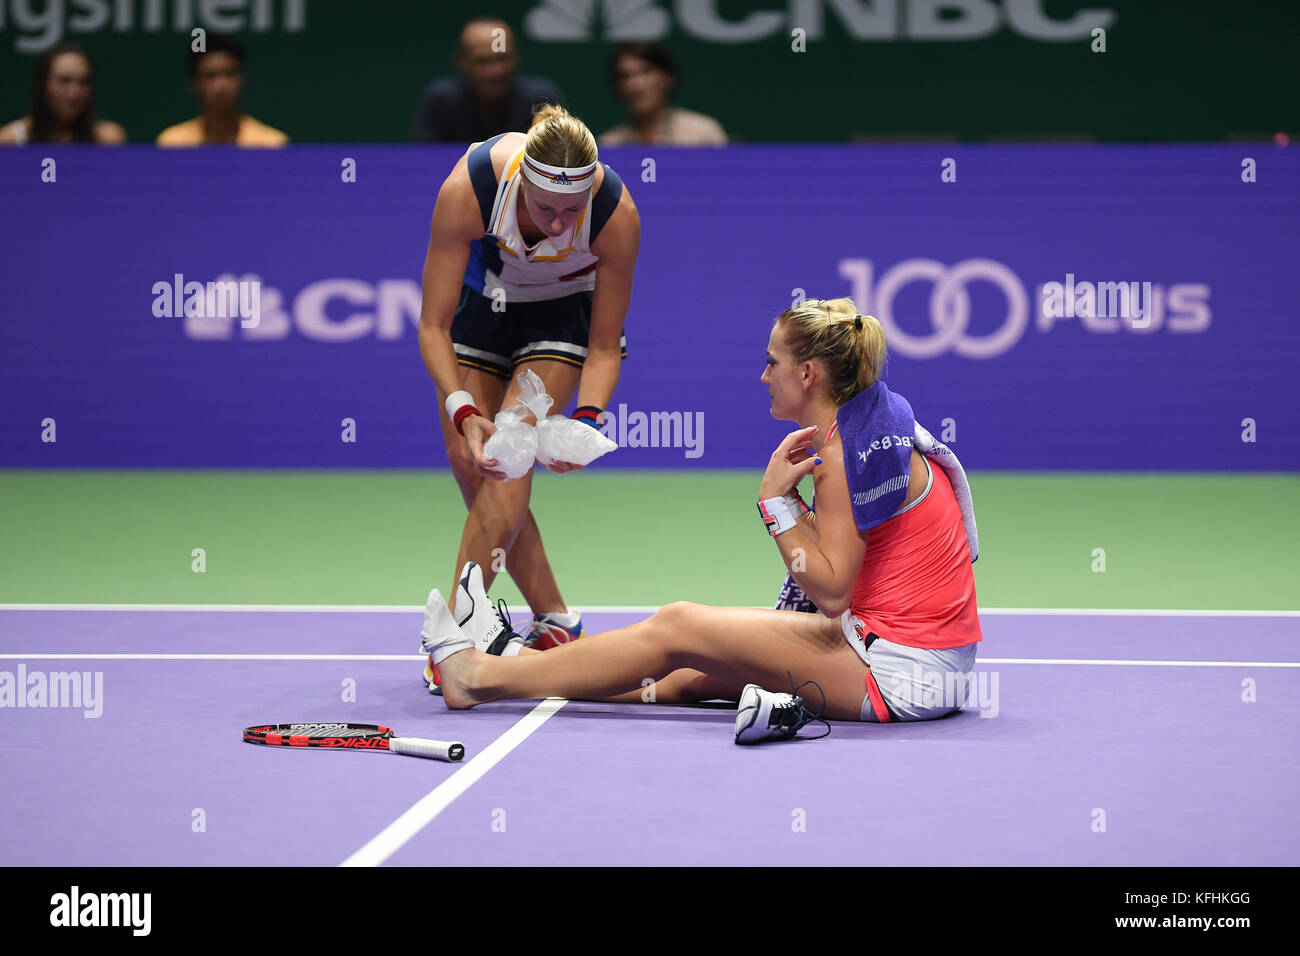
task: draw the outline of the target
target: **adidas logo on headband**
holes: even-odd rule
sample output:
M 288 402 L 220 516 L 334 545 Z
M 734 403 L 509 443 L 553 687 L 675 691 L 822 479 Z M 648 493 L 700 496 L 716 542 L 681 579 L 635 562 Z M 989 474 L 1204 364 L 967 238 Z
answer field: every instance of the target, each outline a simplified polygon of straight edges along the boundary
M 568 167 L 554 166 L 541 162 L 530 156 L 525 151 L 522 163 L 522 170 L 527 178 L 537 186 L 559 192 L 573 193 L 582 192 L 592 185 L 596 168 L 598 163 L 594 162 L 582 167 Z

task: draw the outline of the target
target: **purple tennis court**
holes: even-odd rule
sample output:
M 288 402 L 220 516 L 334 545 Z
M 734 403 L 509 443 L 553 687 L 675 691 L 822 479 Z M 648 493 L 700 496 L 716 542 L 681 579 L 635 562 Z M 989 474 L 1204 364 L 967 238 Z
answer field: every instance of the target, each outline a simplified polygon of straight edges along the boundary
M 733 744 L 734 705 L 670 706 L 520 701 L 452 713 L 418 683 L 420 610 L 0 610 L 0 689 L 27 698 L 10 700 L 0 752 L 7 782 L 0 835 L 6 865 L 541 865 L 1297 865 L 1300 840 L 1292 822 L 1299 772 L 1293 743 L 1300 710 L 1300 616 L 1285 614 L 984 612 L 977 697 L 962 713 L 934 722 L 885 725 L 834 722 L 826 739 L 745 749 Z M 387 724 L 403 735 L 462 741 L 468 753 L 461 764 L 370 754 L 250 747 L 237 732 L 250 724 L 291 720 L 341 720 Z M 646 614 L 589 611 L 589 633 L 622 626 Z

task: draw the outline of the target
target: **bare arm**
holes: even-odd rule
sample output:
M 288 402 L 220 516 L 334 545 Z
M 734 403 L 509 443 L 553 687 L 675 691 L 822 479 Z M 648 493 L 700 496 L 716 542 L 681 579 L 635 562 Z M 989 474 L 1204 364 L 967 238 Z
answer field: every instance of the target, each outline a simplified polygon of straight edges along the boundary
M 583 364 L 578 390 L 577 406 L 608 408 L 621 371 L 621 337 L 630 303 L 636 259 L 639 251 L 640 229 L 639 215 L 629 193 L 624 189 L 619 205 L 601 232 L 591 251 L 599 257 L 597 268 L 587 355 Z M 577 470 L 583 466 L 558 461 L 547 469 L 561 473 Z
M 798 520 L 800 529 L 815 545 L 819 539 L 816 521 L 816 513 L 810 510 L 808 513 L 800 516 Z
M 450 329 L 459 300 L 469 255 L 469 243 L 482 234 L 477 204 L 468 181 L 465 158 L 463 156 L 440 189 L 432 219 L 431 232 L 422 278 L 422 301 L 418 334 L 420 351 L 429 374 L 444 396 L 461 389 L 461 380 L 450 336 Z
M 810 457 L 799 459 L 799 440 L 791 438 L 809 430 L 792 433 L 775 452 L 760 489 L 760 497 L 774 497 L 784 493 L 809 471 L 813 472 L 819 516 L 812 534 L 806 521 L 801 518 L 797 526 L 776 536 L 775 540 L 788 569 L 797 584 L 826 617 L 837 617 L 849 606 L 853 588 L 866 548 L 866 536 L 858 532 L 852 513 L 841 448 L 838 444 L 824 446 L 820 453 L 824 463 L 812 467 Z
M 578 404 L 606 408 L 614 392 L 621 368 L 620 342 L 631 299 L 634 271 L 639 250 L 640 232 L 639 216 L 629 193 L 625 188 L 618 207 L 605 226 L 592 250 L 599 257 L 587 354 L 579 384 Z
M 430 239 L 422 279 L 422 301 L 418 335 L 420 352 L 426 368 L 439 391 L 440 400 L 463 388 L 450 331 L 461 294 L 471 242 L 483 235 L 481 215 L 466 167 L 466 158 L 462 157 L 441 187 L 433 214 Z M 471 415 L 462 422 L 463 432 L 479 471 L 489 477 L 503 479 L 505 474 L 494 470 L 495 461 L 484 457 L 482 445 L 495 430 L 490 421 L 481 415 Z

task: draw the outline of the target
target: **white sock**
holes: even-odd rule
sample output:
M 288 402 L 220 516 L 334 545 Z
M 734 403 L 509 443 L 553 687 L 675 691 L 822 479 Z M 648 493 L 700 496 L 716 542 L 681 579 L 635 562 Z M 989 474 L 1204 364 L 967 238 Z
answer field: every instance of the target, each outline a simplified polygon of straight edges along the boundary
M 564 627 L 571 628 L 577 625 L 580 619 L 580 612 L 571 610 L 563 613 L 557 612 L 547 612 L 543 615 L 538 615 L 538 617 L 544 616 L 549 620 Z
M 438 590 L 434 589 L 430 594 L 426 606 L 424 625 L 421 630 L 422 648 L 432 656 L 434 664 L 438 665 L 450 655 L 475 646 L 473 641 L 459 626 Z

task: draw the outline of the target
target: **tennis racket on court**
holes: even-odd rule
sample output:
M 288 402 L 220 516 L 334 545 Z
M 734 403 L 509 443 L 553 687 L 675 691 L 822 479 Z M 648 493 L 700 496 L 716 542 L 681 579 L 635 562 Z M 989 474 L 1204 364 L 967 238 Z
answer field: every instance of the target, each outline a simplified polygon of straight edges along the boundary
M 428 739 L 396 736 L 391 728 L 375 725 L 339 722 L 306 722 L 254 726 L 243 729 L 243 741 L 251 743 L 270 746 L 279 746 L 381 751 L 458 762 L 464 758 L 464 745 L 459 742 L 447 742 Z

